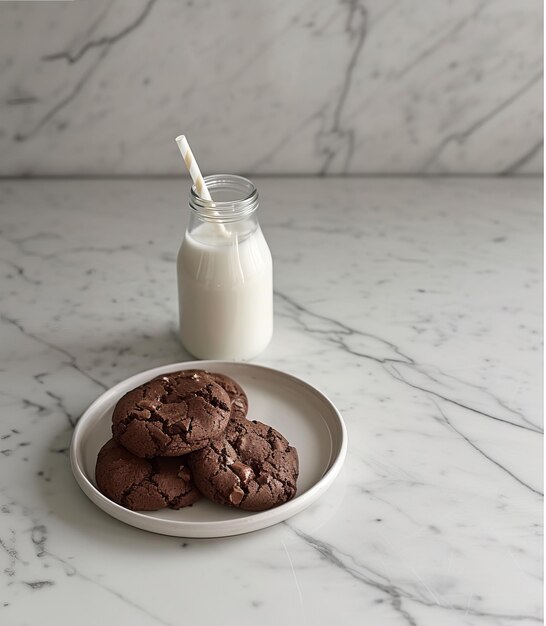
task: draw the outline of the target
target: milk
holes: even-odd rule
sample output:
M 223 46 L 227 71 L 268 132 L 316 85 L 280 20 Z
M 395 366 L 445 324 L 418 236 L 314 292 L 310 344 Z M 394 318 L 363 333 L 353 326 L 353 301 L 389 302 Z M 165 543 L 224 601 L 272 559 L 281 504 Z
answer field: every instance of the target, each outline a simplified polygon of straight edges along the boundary
M 259 354 L 268 344 L 273 332 L 272 269 L 271 253 L 257 221 L 250 223 L 246 221 L 222 224 L 204 222 L 185 234 L 178 256 L 178 283 L 181 339 L 188 351 L 196 357 L 204 359 L 247 359 Z

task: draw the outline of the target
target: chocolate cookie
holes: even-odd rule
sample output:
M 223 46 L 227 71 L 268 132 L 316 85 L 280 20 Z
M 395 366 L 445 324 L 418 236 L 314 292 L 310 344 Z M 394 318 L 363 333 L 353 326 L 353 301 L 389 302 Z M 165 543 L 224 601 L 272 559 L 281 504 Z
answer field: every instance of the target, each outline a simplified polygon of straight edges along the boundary
M 271 427 L 256 421 L 249 421 L 240 417 L 233 417 L 221 437 L 213 441 L 206 447 L 187 456 L 196 486 L 206 497 L 221 504 L 231 505 L 249 511 L 260 511 L 275 507 L 291 499 L 296 494 L 296 483 L 299 468 L 297 452 L 280 433 Z
M 167 458 L 163 457 L 149 460 L 135 456 L 111 439 L 99 451 L 96 465 L 95 476 L 99 490 L 111 500 L 131 510 L 156 510 L 168 507 L 175 510 L 192 504 L 199 499 L 200 495 L 193 483 L 190 470 L 185 464 L 184 459 L 171 457 Z
M 211 372 L 204 370 L 193 369 L 191 370 L 185 370 L 184 373 L 189 376 L 196 374 L 204 375 L 205 374 L 209 376 L 227 392 L 231 401 L 231 415 L 233 416 L 246 417 L 248 410 L 248 399 L 242 387 L 232 378 L 224 374 Z
M 227 392 L 231 401 L 231 416 L 245 418 L 248 411 L 248 399 L 242 387 L 232 378 L 224 374 L 207 372 L 211 378 Z
M 112 429 L 115 440 L 136 456 L 148 458 L 159 456 L 179 456 L 204 447 L 212 439 L 220 436 L 227 425 L 230 415 L 230 399 L 226 391 L 205 374 L 194 373 L 191 377 L 182 372 L 176 372 L 156 378 L 134 389 L 121 398 L 114 409 Z

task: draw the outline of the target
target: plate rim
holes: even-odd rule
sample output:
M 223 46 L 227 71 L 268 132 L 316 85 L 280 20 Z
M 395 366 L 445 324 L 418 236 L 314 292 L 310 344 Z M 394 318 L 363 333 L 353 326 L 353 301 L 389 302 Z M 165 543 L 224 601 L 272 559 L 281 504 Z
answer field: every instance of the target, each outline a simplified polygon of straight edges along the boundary
M 274 525 L 302 511 L 319 498 L 322 493 L 328 489 L 341 470 L 347 454 L 348 442 L 347 430 L 342 415 L 327 395 L 311 383 L 299 377 L 279 369 L 255 363 L 221 360 L 204 360 L 202 361 L 186 361 L 162 365 L 136 373 L 120 381 L 100 394 L 82 413 L 74 429 L 70 444 L 70 461 L 72 472 L 80 488 L 93 503 L 106 513 L 117 520 L 142 530 L 176 537 L 224 537 L 247 533 Z M 145 375 L 151 378 L 165 373 L 186 369 L 210 369 L 224 366 L 241 366 L 260 370 L 287 377 L 298 384 L 302 384 L 325 401 L 334 412 L 340 431 L 340 441 L 330 460 L 330 465 L 321 477 L 301 495 L 275 508 L 255 513 L 251 516 L 225 520 L 197 521 L 175 520 L 161 520 L 150 518 L 148 514 L 127 509 L 109 499 L 100 492 L 87 476 L 83 468 L 83 460 L 82 456 L 83 444 L 80 440 L 88 422 L 95 415 L 96 407 L 108 402 L 120 388 L 131 384 Z M 173 528 L 201 531 L 196 534 L 180 534 L 172 532 Z M 241 529 L 228 529 L 234 525 L 241 525 Z M 325 423 L 327 428 L 332 432 L 329 424 Z M 162 528 L 149 528 L 156 525 Z

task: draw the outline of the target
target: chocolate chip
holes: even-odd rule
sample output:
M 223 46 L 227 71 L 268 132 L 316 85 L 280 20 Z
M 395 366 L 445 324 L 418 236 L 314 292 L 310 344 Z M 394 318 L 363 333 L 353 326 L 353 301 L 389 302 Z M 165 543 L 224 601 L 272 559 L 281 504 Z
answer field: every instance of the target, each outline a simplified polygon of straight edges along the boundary
M 235 505 L 236 505 L 240 504 L 244 497 L 244 493 L 242 489 L 238 486 L 236 485 L 230 494 L 229 498 L 231 503 Z
M 243 484 L 247 484 L 254 476 L 252 468 L 239 461 L 236 461 L 230 465 L 230 469 L 237 475 Z
M 182 465 L 180 469 L 177 474 L 178 477 L 187 482 L 191 481 L 191 475 L 189 469 Z

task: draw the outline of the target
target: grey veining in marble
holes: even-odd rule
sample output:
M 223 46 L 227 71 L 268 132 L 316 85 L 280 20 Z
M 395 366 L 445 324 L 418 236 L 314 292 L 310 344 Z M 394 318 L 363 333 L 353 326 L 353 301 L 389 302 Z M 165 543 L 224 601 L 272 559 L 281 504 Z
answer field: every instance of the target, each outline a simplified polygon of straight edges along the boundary
M 277 174 L 396 173 L 534 173 L 542 171 L 543 149 L 542 116 L 542 3 L 538 0 L 355 0 L 312 2 L 306 0 L 205 2 L 170 0 L 95 0 L 91 2 L 0 2 L 0 175 L 37 174 L 178 174 L 181 164 L 173 138 L 182 131 L 188 135 L 205 171 Z
M 177 307 L 174 260 L 185 223 L 187 180 L 0 182 L 0 403 L 0 621 L 3 625 L 80 626 L 115 623 L 139 626 L 180 625 L 183 601 L 185 624 L 297 625 L 534 626 L 542 623 L 542 555 L 541 274 L 541 183 L 531 179 L 365 180 L 361 179 L 256 179 L 262 196 L 261 219 L 275 262 L 276 328 L 273 342 L 258 361 L 308 379 L 331 397 L 346 419 L 350 440 L 346 468 L 319 503 L 281 525 L 249 535 L 223 540 L 184 540 L 146 534 L 113 520 L 88 501 L 71 476 L 67 452 L 74 423 L 87 405 L 109 386 L 141 370 L 187 358 L 176 337 Z M 215 599 L 204 603 L 199 594 L 206 588 Z

